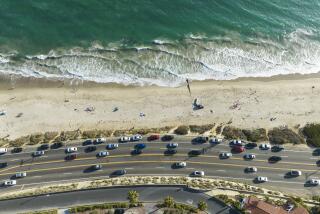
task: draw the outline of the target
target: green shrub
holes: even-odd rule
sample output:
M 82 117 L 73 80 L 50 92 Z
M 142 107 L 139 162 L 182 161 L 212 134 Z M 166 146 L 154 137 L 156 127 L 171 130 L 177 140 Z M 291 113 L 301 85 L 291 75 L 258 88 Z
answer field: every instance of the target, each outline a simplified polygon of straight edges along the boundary
M 271 143 L 276 144 L 285 144 L 287 143 L 300 144 L 304 143 L 304 139 L 299 135 L 294 132 L 290 129 L 286 128 L 275 128 L 271 130 L 270 130 L 268 134 L 269 140 Z
M 189 127 L 184 125 L 182 125 L 178 127 L 174 130 L 175 134 L 180 135 L 184 135 L 188 134 L 189 130 Z
M 246 130 L 242 130 L 243 134 L 246 136 L 247 140 L 253 142 L 265 141 L 269 138 L 267 138 L 266 130 L 264 128 L 260 128 L 258 129 L 250 130 L 244 129 Z
M 242 131 L 242 130 L 231 126 L 227 126 L 223 128 L 222 135 L 227 139 L 246 139 L 246 137 Z
M 196 133 L 202 134 L 206 132 L 211 130 L 215 125 L 216 124 L 209 124 L 205 125 L 190 125 L 189 127 L 191 132 Z
M 311 145 L 316 147 L 320 147 L 320 124 L 307 124 L 302 130 L 302 132 L 307 139 L 307 143 Z

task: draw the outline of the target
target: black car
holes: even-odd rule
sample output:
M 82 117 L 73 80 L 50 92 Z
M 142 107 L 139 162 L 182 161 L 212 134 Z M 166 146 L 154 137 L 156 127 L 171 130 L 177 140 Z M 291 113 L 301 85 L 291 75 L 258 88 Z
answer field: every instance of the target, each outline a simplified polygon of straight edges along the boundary
M 197 137 L 193 139 L 192 138 L 192 143 L 197 143 L 200 144 L 205 143 L 210 139 L 208 138 L 209 137 L 199 136 Z
M 314 155 L 312 156 L 320 156 L 320 149 L 318 148 L 314 150 L 312 154 Z
M 283 159 L 279 156 L 272 156 L 267 160 L 271 163 L 275 163 Z
M 248 142 L 245 146 L 246 149 L 253 149 L 253 148 L 257 147 L 257 143 L 251 142 L 249 144 Z
M 49 145 L 47 144 L 43 144 L 39 146 L 38 149 L 39 150 L 48 150 L 49 149 Z
M 56 142 L 51 145 L 51 149 L 56 149 L 61 148 L 64 144 L 61 142 Z
M 0 164 L 0 168 L 4 168 L 8 166 L 8 163 L 7 162 L 3 162 L 1 163 Z
M 13 148 L 11 152 L 14 153 L 18 153 L 22 152 L 23 148 L 22 150 L 22 147 L 16 147 L 14 148 Z
M 271 149 L 272 152 L 279 152 L 285 149 L 284 148 L 283 146 L 275 145 L 276 146 L 272 146 Z
M 133 149 L 135 150 L 132 150 L 131 154 L 134 155 L 138 155 L 142 153 L 142 150 L 138 149 Z
M 197 156 L 202 154 L 202 151 L 200 150 L 192 150 L 187 154 L 190 156 Z
M 96 151 L 97 147 L 96 149 L 96 146 L 89 146 L 85 148 L 85 152 L 91 152 Z
M 164 152 L 166 156 L 167 155 L 173 155 L 177 153 L 177 150 L 175 149 L 168 149 Z
M 160 139 L 163 141 L 170 141 L 174 139 L 174 136 L 172 135 L 165 135 Z
M 93 144 L 93 141 L 89 139 L 87 140 L 86 140 L 81 144 L 84 146 L 90 145 Z
M 117 170 L 112 173 L 114 175 L 118 176 L 125 175 L 126 174 L 126 170 L 122 169 L 123 170 Z

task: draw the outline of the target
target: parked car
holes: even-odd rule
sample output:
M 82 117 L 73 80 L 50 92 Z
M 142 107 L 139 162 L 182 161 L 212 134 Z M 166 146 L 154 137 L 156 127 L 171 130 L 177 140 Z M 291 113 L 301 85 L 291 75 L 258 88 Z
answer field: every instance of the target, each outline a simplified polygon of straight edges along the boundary
M 287 204 L 285 209 L 288 213 L 292 211 L 294 207 L 294 205 L 292 204 Z
M 12 186 L 16 185 L 17 181 L 16 183 L 16 180 L 5 180 L 3 184 L 5 186 Z
M 297 170 L 292 170 L 288 172 L 288 175 L 292 177 L 297 177 L 301 175 L 303 173 L 301 171 Z
M 66 153 L 70 153 L 77 152 L 78 151 L 77 147 L 69 147 L 66 149 Z
M 190 175 L 197 177 L 203 177 L 205 175 L 204 171 L 195 171 Z
M 68 160 L 73 160 L 77 158 L 77 154 L 75 153 L 67 155 L 65 159 Z
M 131 138 L 127 136 L 123 136 L 119 138 L 119 142 L 123 143 L 131 141 Z
M 279 156 L 272 156 L 267 160 L 271 163 L 275 163 L 283 159 Z
M 249 166 L 251 167 L 246 167 L 245 170 L 245 172 L 249 173 L 253 173 L 257 172 L 257 168 L 255 167 L 253 167 Z
M 219 154 L 220 159 L 227 159 L 231 157 L 232 157 L 232 153 L 228 152 L 223 152 Z
M 98 138 L 94 140 L 93 143 L 95 144 L 99 144 L 106 143 L 106 138 Z
M 145 148 L 146 148 L 146 144 L 142 143 L 138 144 L 136 144 L 135 147 L 135 149 L 137 149 L 141 150 Z
M 84 146 L 85 146 L 93 144 L 93 140 L 89 139 L 85 140 L 82 144 Z
M 276 146 L 272 146 L 271 149 L 272 152 L 279 152 L 285 149 L 284 148 L 282 145 L 274 145 Z
M 271 148 L 270 144 L 262 144 L 258 147 L 262 150 L 269 150 Z
M 220 144 L 222 142 L 222 138 L 218 138 L 215 137 L 211 138 L 210 137 L 209 143 L 214 144 Z
M 169 145 L 168 143 L 166 147 L 169 149 L 176 148 L 178 147 L 178 143 L 169 143 Z
M 118 148 L 119 145 L 117 144 L 107 144 L 106 148 L 109 150 L 115 149 Z
M 160 139 L 163 141 L 170 141 L 174 139 L 174 136 L 172 135 L 165 135 Z
M 198 150 L 192 150 L 188 153 L 190 157 L 191 156 L 198 156 L 202 154 L 202 151 Z
M 199 136 L 193 139 L 192 140 L 193 143 L 199 143 L 200 144 L 205 143 L 210 139 L 208 137 L 204 136 Z
M 85 148 L 85 152 L 91 152 L 96 151 L 97 147 L 95 146 L 88 146 Z
M 99 157 L 104 157 L 109 156 L 109 152 L 107 151 L 101 151 L 96 155 Z
M 113 175 L 122 176 L 120 175 L 125 175 L 127 173 L 126 170 L 122 169 L 121 170 L 117 170 L 112 173 Z
M 142 140 L 142 136 L 138 134 L 135 135 L 134 134 L 131 138 L 131 141 L 138 141 Z
M 256 181 L 260 183 L 265 182 L 269 181 L 268 180 L 268 178 L 266 177 L 260 176 L 256 178 Z
M 27 176 L 27 173 L 25 172 L 19 172 L 15 174 L 15 178 L 22 178 Z
M 150 135 L 147 139 L 149 141 L 159 140 L 160 139 L 160 135 L 158 134 L 152 134 L 154 135 Z
M 22 152 L 23 148 L 21 147 L 16 147 L 12 149 L 11 153 L 18 153 Z
M 248 149 L 253 149 L 257 147 L 257 143 L 251 142 L 246 144 L 245 143 L 245 148 Z
M 255 154 L 246 154 L 242 157 L 244 157 L 244 159 L 248 160 L 252 160 L 256 158 Z
M 175 167 L 179 168 L 183 168 L 187 166 L 187 163 L 185 162 L 176 162 L 175 165 Z
M 8 163 L 7 162 L 3 162 L 1 163 L 0 164 L 0 168 L 4 168 L 8 166 Z
M 233 152 L 240 153 L 245 151 L 245 148 L 242 146 L 234 146 L 232 149 Z
M 311 179 L 306 182 L 309 183 L 311 185 L 318 186 L 320 184 L 320 180 L 316 179 Z
M 8 149 L 7 151 L 7 148 L 0 148 L 0 155 L 3 154 L 7 153 Z
M 314 150 L 312 154 L 315 156 L 320 156 L 320 148 L 318 148 Z
M 45 154 L 45 151 L 41 150 L 40 151 L 36 151 L 32 153 L 33 158 L 34 157 L 37 157 L 41 156 Z

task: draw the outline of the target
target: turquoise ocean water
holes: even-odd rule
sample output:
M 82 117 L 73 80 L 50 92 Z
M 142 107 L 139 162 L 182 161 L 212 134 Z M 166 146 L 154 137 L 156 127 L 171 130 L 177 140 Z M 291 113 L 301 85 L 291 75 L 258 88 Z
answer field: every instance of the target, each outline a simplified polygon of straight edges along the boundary
M 270 76 L 279 74 L 302 73 L 312 73 L 320 71 L 320 0 L 158 0 L 0 0 L 0 72 L 7 74 L 19 74 L 25 76 L 65 78 L 75 78 L 100 82 L 115 82 L 129 84 L 154 84 L 166 86 L 175 86 L 181 84 L 187 78 L 202 80 L 207 79 L 233 79 L 238 77 L 259 76 Z

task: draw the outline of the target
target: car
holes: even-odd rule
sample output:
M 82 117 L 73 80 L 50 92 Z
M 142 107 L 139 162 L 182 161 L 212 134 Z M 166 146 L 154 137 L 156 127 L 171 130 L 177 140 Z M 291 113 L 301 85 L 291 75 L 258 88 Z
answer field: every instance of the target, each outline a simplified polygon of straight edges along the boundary
M 149 141 L 159 140 L 160 139 L 160 135 L 158 134 L 152 134 L 154 135 L 150 135 L 147 139 Z
M 138 149 L 133 149 L 135 150 L 132 150 L 131 154 L 133 155 L 137 155 L 142 154 L 142 150 Z
M 66 160 L 73 160 L 77 158 L 77 154 L 75 153 L 71 154 L 70 154 L 66 156 Z
M 267 160 L 271 163 L 275 163 L 283 159 L 279 156 L 272 156 Z
M 89 146 L 85 148 L 85 152 L 91 152 L 96 151 L 97 147 L 95 146 Z
M 142 140 L 142 136 L 138 134 L 135 135 L 134 134 L 131 138 L 131 141 L 138 141 Z
M 320 148 L 318 148 L 314 150 L 312 154 L 314 155 L 312 156 L 320 156 Z
M 119 138 L 119 142 L 123 143 L 131 141 L 131 138 L 127 136 L 123 136 Z
M 248 149 L 252 149 L 257 147 L 257 143 L 251 142 L 246 144 L 245 143 L 245 148 Z
M 259 176 L 257 178 L 256 176 L 256 181 L 262 183 L 263 182 L 267 182 L 268 180 L 268 178 L 267 177 Z
M 78 151 L 77 147 L 69 147 L 66 149 L 66 153 L 70 153 L 77 152 Z
M 48 150 L 49 148 L 49 144 L 43 144 L 37 148 L 39 149 L 37 150 Z
M 95 144 L 99 144 L 106 143 L 106 138 L 98 138 L 94 140 L 93 143 Z
M 178 147 L 178 143 L 169 143 L 169 145 L 168 143 L 166 147 L 169 149 L 173 148 L 177 148 Z
M 32 153 L 32 156 L 35 157 L 41 156 L 45 154 L 45 151 L 41 150 L 40 151 L 36 151 Z
M 0 168 L 4 168 L 8 166 L 8 163 L 7 162 L 3 162 L 1 163 L 0 164 Z
M 249 173 L 253 173 L 257 172 L 257 168 L 255 167 L 253 167 L 249 166 L 251 167 L 246 167 L 245 170 L 245 172 Z
M 256 155 L 254 154 L 246 154 L 242 157 L 247 160 L 252 160 L 256 158 Z
M 200 144 L 205 143 L 210 139 L 208 137 L 204 136 L 199 136 L 193 139 L 192 140 L 193 143 L 199 143 Z
M 6 148 L 0 148 L 0 155 L 3 154 L 7 153 L 8 149 Z
M 274 152 L 279 152 L 285 149 L 284 148 L 284 147 L 280 145 L 275 145 L 271 147 L 271 151 Z
M 85 146 L 93 144 L 93 140 L 89 139 L 85 140 L 82 144 L 84 146 Z
M 297 177 L 303 174 L 302 173 L 302 172 L 298 170 L 292 170 L 288 172 L 288 175 L 293 177 Z
M 115 149 L 118 148 L 119 145 L 117 144 L 107 144 L 106 148 L 109 150 Z
M 220 159 L 227 159 L 231 157 L 232 157 L 232 153 L 228 152 L 223 152 L 219 154 Z
M 235 146 L 232 148 L 232 150 L 233 152 L 240 153 L 245 151 L 245 148 L 242 146 L 237 146 L 239 145 Z
M 19 172 L 15 174 L 15 178 L 22 178 L 27 176 L 27 173 L 25 172 Z
M 194 171 L 194 173 L 193 171 L 191 175 L 197 177 L 203 177 L 205 175 L 204 171 Z
M 271 148 L 270 144 L 262 144 L 258 147 L 262 150 L 269 150 Z
M 231 146 L 242 146 L 243 144 L 241 140 L 233 140 L 228 144 Z
M 137 149 L 141 150 L 145 148 L 146 148 L 146 144 L 142 143 L 138 144 L 136 144 L 135 147 L 135 149 Z
M 214 137 L 209 139 L 209 143 L 214 144 L 220 144 L 222 142 L 222 138 L 218 138 Z
M 192 150 L 188 153 L 190 157 L 191 156 L 197 156 L 202 154 L 202 151 L 198 150 Z
M 16 185 L 17 181 L 16 183 L 16 180 L 5 180 L 3 184 L 5 186 L 12 186 Z
M 104 157 L 109 156 L 109 152 L 107 151 L 101 151 L 96 155 L 99 157 Z
M 63 142 L 56 142 L 51 145 L 51 149 L 57 149 L 62 147 L 63 146 L 64 146 Z
M 23 148 L 21 147 L 16 147 L 12 149 L 11 153 L 18 153 L 22 152 Z
M 167 149 L 164 153 L 167 155 L 173 155 L 177 153 L 177 150 L 175 149 Z
M 118 176 L 125 175 L 127 173 L 126 170 L 122 169 L 121 170 L 117 170 L 112 173 L 114 175 Z
M 187 163 L 185 162 L 176 162 L 175 165 L 175 167 L 179 168 L 183 168 L 187 166 Z
M 311 179 L 306 182 L 309 183 L 311 185 L 318 186 L 320 184 L 320 180 L 316 179 Z
M 100 164 L 95 164 L 97 165 L 93 165 L 92 168 L 94 170 L 101 170 L 102 169 L 102 165 Z
M 160 139 L 163 141 L 170 141 L 174 139 L 174 136 L 172 135 L 165 135 Z
M 285 209 L 287 212 L 291 212 L 293 210 L 294 206 L 293 204 L 287 204 Z

